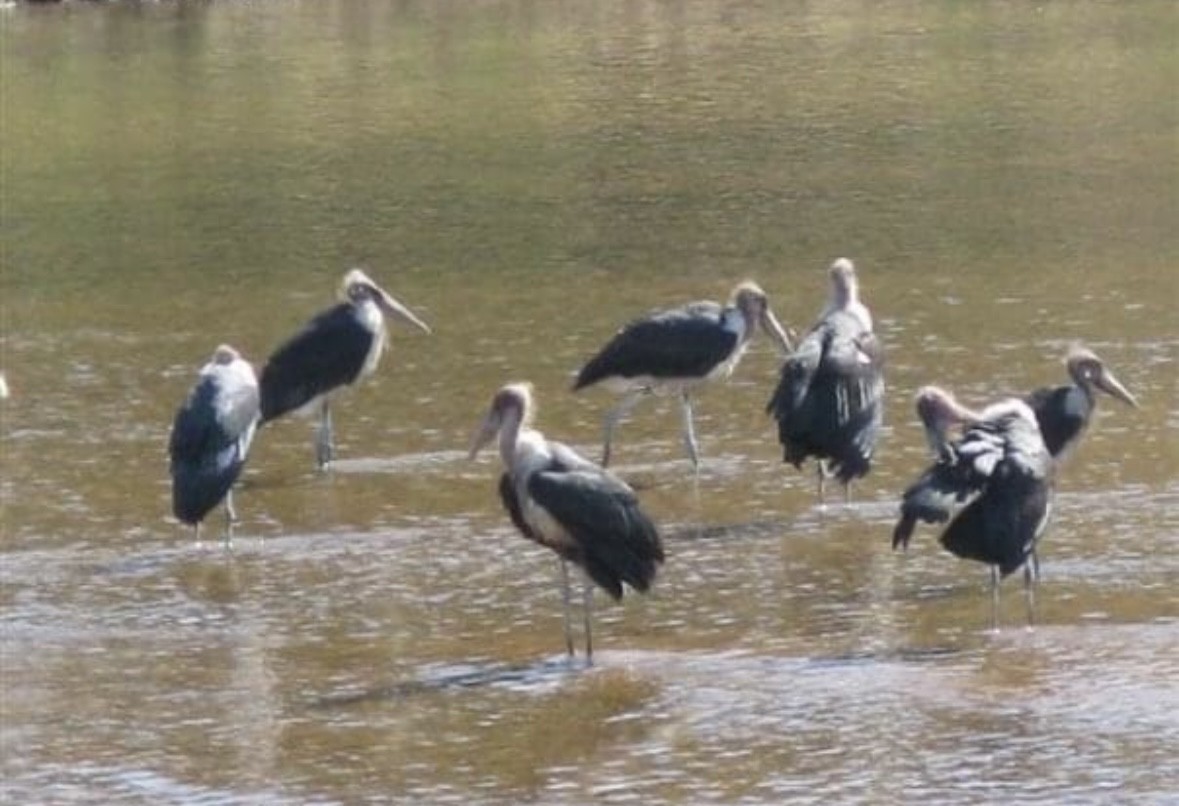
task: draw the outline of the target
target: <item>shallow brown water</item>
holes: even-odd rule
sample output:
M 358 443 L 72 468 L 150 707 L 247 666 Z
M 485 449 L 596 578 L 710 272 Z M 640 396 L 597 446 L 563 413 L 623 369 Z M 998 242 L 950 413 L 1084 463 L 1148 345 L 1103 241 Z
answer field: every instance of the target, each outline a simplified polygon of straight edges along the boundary
M 1172 4 L 818 4 L 399 4 L 308 2 L 27 7 L 0 10 L 1 363 L 14 396 L 0 405 L 3 795 L 14 803 L 446 803 L 1169 802 L 1179 799 L 1179 372 L 1179 172 L 1176 159 L 1176 20 Z M 516 536 L 497 504 L 495 456 L 466 462 L 465 442 L 495 387 L 521 377 L 536 383 L 542 429 L 595 455 L 605 393 L 568 394 L 570 374 L 625 319 L 657 305 L 725 294 L 738 279 L 757 277 L 785 322 L 801 330 L 821 307 L 825 266 L 840 253 L 855 258 L 889 353 L 889 406 L 878 466 L 849 505 L 816 509 L 812 477 L 782 466 L 763 406 L 775 379 L 776 357 L 759 341 L 729 383 L 704 391 L 696 406 L 704 466 L 694 480 L 679 445 L 677 411 L 665 401 L 642 405 L 621 428 L 615 461 L 664 528 L 669 559 L 651 596 L 597 606 L 594 668 L 563 661 L 556 560 Z M 1094 346 L 1143 404 L 1137 412 L 1105 399 L 1095 428 L 1065 469 L 1044 555 L 1037 627 L 1025 630 L 1018 580 L 1004 585 L 1003 630 L 987 632 L 986 571 L 941 554 L 927 531 L 906 556 L 888 548 L 897 494 L 926 461 L 909 402 L 918 385 L 937 380 L 976 402 L 1064 379 L 1060 357 L 1074 338 Z M 429 337 L 398 328 L 382 369 L 336 406 L 340 461 L 331 475 L 314 474 L 308 422 L 279 422 L 260 434 L 236 502 L 243 522 L 231 549 L 194 539 L 170 519 L 165 448 L 172 414 L 215 345 L 228 340 L 256 361 L 325 303 L 346 267 L 360 262 L 436 329 Z

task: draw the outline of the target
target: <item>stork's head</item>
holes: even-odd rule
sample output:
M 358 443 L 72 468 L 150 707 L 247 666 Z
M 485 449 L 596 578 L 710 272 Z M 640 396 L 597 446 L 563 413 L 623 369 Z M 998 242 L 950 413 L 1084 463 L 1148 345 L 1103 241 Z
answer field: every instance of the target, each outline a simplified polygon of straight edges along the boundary
M 343 299 L 356 305 L 371 301 L 377 305 L 387 315 L 412 325 L 429 334 L 431 329 L 406 307 L 395 299 L 359 268 L 355 268 L 346 273 L 341 283 L 340 294 Z
M 474 459 L 479 450 L 493 440 L 507 424 L 513 424 L 518 426 L 531 424 L 534 411 L 532 385 L 526 382 L 514 382 L 501 387 L 494 396 L 490 406 L 480 423 L 471 441 L 468 458 Z
M 236 349 L 229 345 L 225 344 L 221 344 L 215 349 L 210 362 L 219 365 L 228 365 L 240 359 L 241 355 Z
M 759 326 L 779 347 L 783 353 L 790 353 L 792 349 L 791 339 L 778 320 L 770 307 L 766 293 L 754 281 L 746 280 L 736 286 L 731 295 L 731 302 L 741 313 L 747 323 L 747 332 L 752 334 L 754 328 Z
M 833 308 L 841 309 L 846 308 L 859 300 L 858 281 L 853 261 L 842 257 L 835 260 L 828 270 L 830 285 L 831 304 Z
M 939 386 L 924 386 L 919 390 L 915 398 L 915 406 L 918 416 L 922 422 L 931 450 L 936 454 L 941 454 L 950 438 L 950 431 L 956 426 L 973 424 L 979 420 L 979 414 L 959 403 L 953 394 Z
M 1066 366 L 1070 376 L 1078 386 L 1088 389 L 1098 389 L 1133 407 L 1138 408 L 1137 400 L 1118 380 L 1094 352 L 1078 344 L 1071 347 L 1066 358 Z

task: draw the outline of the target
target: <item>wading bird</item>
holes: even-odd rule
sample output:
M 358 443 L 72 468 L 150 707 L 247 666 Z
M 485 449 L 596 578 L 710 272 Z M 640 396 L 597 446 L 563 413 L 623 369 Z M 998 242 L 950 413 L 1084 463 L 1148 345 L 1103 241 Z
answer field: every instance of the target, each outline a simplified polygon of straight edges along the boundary
M 851 260 L 839 258 L 829 268 L 830 298 L 818 320 L 783 364 L 777 386 L 766 408 L 777 419 L 779 440 L 784 449 L 784 460 L 799 468 L 809 456 L 817 459 L 818 497 L 822 504 L 825 478 L 835 477 L 844 485 L 845 499 L 850 498 L 850 482 L 868 474 L 883 419 L 883 350 L 873 331 L 872 316 L 859 298 L 857 277 Z
M 1065 364 L 1073 383 L 1068 385 L 1038 388 L 1023 399 L 1034 411 L 1047 449 L 1058 467 L 1067 459 L 1083 438 L 1096 411 L 1097 401 L 1096 391 L 1100 390 L 1136 408 L 1138 402 L 1108 369 L 1096 354 L 1080 345 L 1073 345 L 1067 354 Z M 1031 557 L 1031 567 L 1034 577 L 1039 578 L 1039 555 L 1033 550 Z
M 709 381 L 726 378 L 732 374 L 759 325 L 787 353 L 791 348 L 790 339 L 772 311 L 766 293 L 753 282 L 747 281 L 736 286 L 726 306 L 710 301 L 697 301 L 675 308 L 653 312 L 626 325 L 591 359 L 581 368 L 573 387 L 574 392 L 599 382 L 623 397 L 605 416 L 602 466 L 610 464 L 613 430 L 643 396 L 653 394 L 679 394 L 681 403 L 683 436 L 686 449 L 694 466 L 699 467 L 698 446 L 694 431 L 691 394 L 696 387 Z
M 334 459 L 334 439 L 329 396 L 339 387 L 352 384 L 368 376 L 376 369 L 387 341 L 385 313 L 429 333 L 430 328 L 359 269 L 353 269 L 344 276 L 340 289 L 341 302 L 316 316 L 271 355 L 261 373 L 261 402 L 262 424 L 293 411 L 319 414 L 315 445 L 318 466 L 323 469 Z
M 917 411 L 938 458 L 903 494 L 900 518 L 893 532 L 893 549 L 907 547 L 917 522 L 938 523 L 950 521 L 941 537 L 942 546 L 956 556 L 990 565 L 992 598 L 992 629 L 998 625 L 999 581 L 1023 566 L 1029 623 L 1034 620 L 1033 576 L 1030 559 L 1050 517 L 1053 464 L 1031 407 L 1021 400 L 1011 397 L 975 412 L 958 403 L 948 392 L 937 387 L 924 387 L 917 396 Z M 956 425 L 963 429 L 956 439 L 951 432 Z
M 1036 389 L 1024 399 L 1035 413 L 1047 449 L 1058 463 L 1064 461 L 1081 440 L 1088 428 L 1097 406 L 1097 391 L 1101 391 L 1133 407 L 1138 408 L 1137 400 L 1118 380 L 1095 353 L 1079 345 L 1074 345 L 1067 354 L 1065 364 L 1073 384 Z
M 201 370 L 197 382 L 175 416 L 169 447 L 174 515 L 182 522 L 193 526 L 199 539 L 201 520 L 224 499 L 226 515 L 226 538 L 230 538 L 236 517 L 232 499 L 232 488 L 243 469 L 259 417 L 259 389 L 253 368 L 231 346 L 221 345 L 215 351 L 210 361 Z
M 562 443 L 548 440 L 531 426 L 534 410 L 530 384 L 514 383 L 500 388 L 472 440 L 469 456 L 473 459 L 481 448 L 498 436 L 500 453 L 505 470 L 499 482 L 499 495 L 513 523 L 525 537 L 554 551 L 560 557 L 566 646 L 571 657 L 574 653 L 570 619 L 569 562 L 581 567 L 589 579 L 618 601 L 623 596 L 623 583 L 640 592 L 647 592 L 665 555 L 656 526 L 642 510 L 634 491 L 616 476 L 584 458 Z M 592 659 L 591 617 L 593 589 L 587 580 L 583 590 L 586 658 Z

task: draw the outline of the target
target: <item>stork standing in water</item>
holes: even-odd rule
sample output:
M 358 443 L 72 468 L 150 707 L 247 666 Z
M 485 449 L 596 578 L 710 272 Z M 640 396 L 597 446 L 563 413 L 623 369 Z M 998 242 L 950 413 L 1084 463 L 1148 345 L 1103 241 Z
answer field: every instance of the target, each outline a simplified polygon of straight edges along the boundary
M 634 491 L 617 477 L 584 458 L 562 443 L 548 440 L 532 427 L 533 407 L 531 385 L 517 382 L 499 389 L 473 439 L 469 456 L 473 459 L 481 448 L 498 436 L 500 453 L 505 470 L 499 481 L 499 495 L 513 523 L 526 538 L 554 550 L 560 558 L 566 646 L 571 657 L 574 653 L 570 619 L 570 589 L 568 563 L 572 562 L 615 600 L 622 599 L 624 583 L 640 592 L 647 592 L 665 555 L 655 524 L 641 509 Z M 586 660 L 592 659 L 591 615 L 593 589 L 587 581 L 583 589 Z
M 1096 354 L 1080 345 L 1075 345 L 1067 352 L 1065 364 L 1073 384 L 1036 389 L 1024 398 L 1035 414 L 1047 449 L 1058 467 L 1073 452 L 1087 431 L 1097 407 L 1097 391 L 1101 391 L 1133 407 L 1138 408 L 1137 400 L 1119 381 Z M 1034 549 L 1031 558 L 1032 575 L 1039 578 L 1039 559 Z
M 259 418 L 259 389 L 253 368 L 231 346 L 221 345 L 215 351 L 210 362 L 201 369 L 197 383 L 175 416 L 169 447 L 174 515 L 182 522 L 193 526 L 199 539 L 201 520 L 224 499 L 226 515 L 226 538 L 230 538 L 236 517 L 232 497 L 232 488 L 242 471 Z
M 901 516 L 893 532 L 893 548 L 907 548 L 917 522 L 938 523 L 950 522 L 941 536 L 942 546 L 958 557 L 979 561 L 991 566 L 992 629 L 998 624 L 999 581 L 1023 566 L 1029 625 L 1034 619 L 1034 595 L 1031 557 L 1049 519 L 1054 465 L 1032 409 L 1022 400 L 1010 397 L 976 412 L 959 404 L 948 392 L 937 387 L 924 387 L 917 396 L 917 409 L 930 443 L 939 457 L 903 495 Z M 951 432 L 956 425 L 963 430 L 956 440 Z
M 291 411 L 318 413 L 319 419 L 315 443 L 318 467 L 324 468 L 334 459 L 334 438 L 329 396 L 339 387 L 353 384 L 375 371 L 387 343 L 386 313 L 429 334 L 430 328 L 359 269 L 353 269 L 344 276 L 340 289 L 342 302 L 316 316 L 270 356 L 261 374 L 261 405 L 262 423 L 267 423 Z
M 777 386 L 766 408 L 777 419 L 779 440 L 784 448 L 784 460 L 799 468 L 809 456 L 817 460 L 819 503 L 823 502 L 824 480 L 832 475 L 844 485 L 845 499 L 850 497 L 850 482 L 868 474 L 883 419 L 883 351 L 874 333 L 871 314 L 859 298 L 858 281 L 852 261 L 840 257 L 829 268 L 830 296 L 827 306 L 794 353 L 785 360 Z
M 699 467 L 699 452 L 694 430 L 691 394 L 695 388 L 709 381 L 726 378 L 733 372 L 759 326 L 787 353 L 791 348 L 790 339 L 772 311 L 766 293 L 752 281 L 745 281 L 736 286 L 726 306 L 710 301 L 693 302 L 676 308 L 657 311 L 627 324 L 591 359 L 581 368 L 573 387 L 574 392 L 600 382 L 623 397 L 605 416 L 602 466 L 609 465 L 614 428 L 645 395 L 669 393 L 680 395 L 684 444 L 694 466 Z

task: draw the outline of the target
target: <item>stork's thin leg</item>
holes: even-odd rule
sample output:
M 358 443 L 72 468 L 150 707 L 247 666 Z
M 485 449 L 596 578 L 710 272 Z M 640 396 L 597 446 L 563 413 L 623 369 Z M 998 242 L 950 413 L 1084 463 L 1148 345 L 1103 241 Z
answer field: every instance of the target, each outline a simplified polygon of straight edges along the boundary
M 1033 546 L 1030 556 L 1031 570 L 1035 581 L 1038 582 L 1040 578 L 1040 564 L 1036 550 Z
M 199 521 L 193 526 L 194 537 L 194 541 L 199 544 L 201 541 L 201 525 Z
M 694 466 L 698 471 L 699 463 L 698 446 L 694 430 L 692 404 L 689 392 L 684 391 L 681 396 L 681 403 L 683 423 L 683 436 L 686 449 Z
M 231 489 L 227 494 L 225 504 L 226 521 L 225 526 L 224 540 L 227 544 L 232 540 L 234 528 L 234 524 L 238 521 L 235 509 L 233 505 L 233 495 Z
M 334 438 L 331 411 L 329 399 L 325 397 L 321 404 L 319 426 L 317 430 L 316 451 L 318 468 L 322 470 L 328 467 L 334 457 Z
M 843 484 L 844 494 L 844 504 L 851 504 L 852 498 L 851 488 L 852 482 L 849 480 Z
M 574 649 L 570 622 L 571 596 L 568 566 L 567 561 L 563 558 L 559 559 L 561 570 L 563 605 L 563 618 L 565 638 L 568 656 L 572 658 L 574 654 Z
M 825 485 L 827 473 L 824 461 L 820 459 L 816 463 L 818 483 L 818 502 L 821 508 L 825 502 Z
M 587 665 L 592 665 L 592 611 L 593 589 L 591 584 L 588 579 L 583 581 L 583 608 L 586 654 Z
M 1034 573 L 1032 569 L 1033 562 L 1027 562 L 1024 568 L 1025 596 L 1028 624 L 1029 629 L 1035 625 L 1035 584 Z M 1032 556 L 1034 559 L 1034 552 Z
M 636 389 L 626 392 L 621 399 L 607 414 L 604 421 L 604 441 L 603 454 L 601 463 L 603 467 L 607 467 L 611 457 L 611 444 L 614 430 L 618 424 L 633 408 L 645 393 L 644 389 Z
M 991 632 L 998 632 L 999 616 L 999 583 L 1000 583 L 998 566 L 992 565 L 990 568 L 991 592 Z

